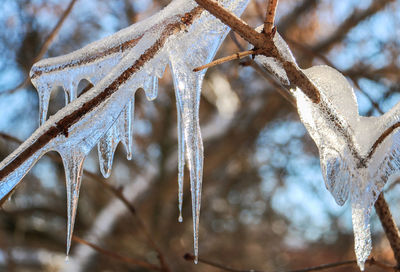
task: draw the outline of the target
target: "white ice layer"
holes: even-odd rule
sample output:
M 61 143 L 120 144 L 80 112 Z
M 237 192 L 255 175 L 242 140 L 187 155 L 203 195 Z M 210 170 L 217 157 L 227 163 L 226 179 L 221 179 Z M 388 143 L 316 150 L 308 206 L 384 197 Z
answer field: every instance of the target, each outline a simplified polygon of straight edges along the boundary
M 293 91 L 297 101 L 297 107 L 302 121 L 319 149 L 321 166 L 326 187 L 332 194 L 339 205 L 343 205 L 350 195 L 352 206 L 352 217 L 355 240 L 355 250 L 358 264 L 362 270 L 371 250 L 370 213 L 373 206 L 388 179 L 393 177 L 400 172 L 400 159 L 399 152 L 400 136 L 399 129 L 394 125 L 400 122 L 400 103 L 381 117 L 367 117 L 359 116 L 357 103 L 353 89 L 343 75 L 331 67 L 325 66 L 317 66 L 303 71 L 314 83 L 320 91 L 321 99 L 320 103 L 314 103 L 299 89 Z M 383 132 L 389 132 L 386 136 L 382 138 Z
M 64 56 L 43 60 L 35 64 L 31 71 L 32 82 L 38 90 L 40 106 L 40 127 L 16 150 L 0 163 L 0 173 L 22 155 L 26 156 L 28 149 L 50 131 L 56 131 L 56 135 L 47 141 L 45 145 L 28 156 L 22 164 L 0 181 L 0 199 L 10 193 L 41 156 L 53 149 L 60 153 L 65 167 L 68 209 L 67 255 L 70 247 L 76 213 L 84 159 L 93 147 L 98 144 L 100 167 L 102 174 L 107 178 L 110 174 L 114 153 L 118 144 L 121 140 L 127 151 L 127 158 L 132 157 L 133 113 L 135 91 L 139 88 L 143 88 L 149 101 L 155 99 L 157 95 L 158 78 L 162 76 L 167 63 L 171 64 L 177 103 L 178 121 L 179 177 L 178 175 L 180 221 L 182 220 L 183 174 L 186 153 L 190 174 L 193 215 L 194 243 L 194 251 L 197 261 L 198 251 L 198 236 L 203 166 L 203 147 L 199 124 L 199 108 L 201 85 L 205 71 L 194 73 L 193 68 L 207 63 L 212 60 L 213 56 L 228 32 L 228 28 L 208 12 L 194 13 L 193 21 L 186 21 L 187 16 L 196 6 L 195 1 L 183 0 L 175 0 L 163 10 L 148 19 L 120 31 L 110 36 Z M 46 121 L 50 93 L 55 86 L 63 87 L 69 104 Z M 249 0 L 221 0 L 221 4 L 236 14 L 241 15 Z M 81 79 L 87 79 L 95 86 L 77 99 L 77 85 Z M 80 111 L 111 89 L 111 94 L 101 98 L 99 103 L 85 111 Z M 65 126 L 65 119 L 78 114 L 80 116 L 60 132 L 59 127 Z M 140 69 L 130 69 L 137 63 L 140 63 Z M 129 77 L 120 77 L 129 71 Z M 118 88 L 112 89 L 117 82 Z M 174 31 L 166 29 L 172 26 Z M 154 46 L 162 43 L 160 47 Z

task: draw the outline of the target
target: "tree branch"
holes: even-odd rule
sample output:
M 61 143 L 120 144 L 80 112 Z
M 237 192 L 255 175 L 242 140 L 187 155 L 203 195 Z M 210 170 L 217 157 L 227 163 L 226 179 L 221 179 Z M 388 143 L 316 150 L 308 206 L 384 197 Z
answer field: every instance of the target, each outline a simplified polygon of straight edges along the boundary
M 257 54 L 257 51 L 252 50 L 248 50 L 248 51 L 239 52 L 229 56 L 221 58 L 204 65 L 194 68 L 193 71 L 196 72 L 224 63 L 232 60 L 241 59 L 245 57 L 250 55 Z
M 320 271 L 329 269 L 334 268 L 357 265 L 357 260 L 349 260 L 347 261 L 337 262 L 333 263 L 320 265 L 302 269 L 292 270 L 286 272 L 303 272 Z M 214 267 L 221 269 L 224 271 L 233 272 L 263 272 L 263 271 L 251 269 L 245 270 L 236 269 L 210 261 L 200 258 L 199 259 L 199 263 L 202 263 Z M 398 272 L 397 268 L 389 265 L 382 262 L 377 261 L 373 258 L 369 259 L 365 262 L 371 266 L 375 266 L 389 272 Z M 188 261 L 192 261 L 194 258 L 193 254 L 187 253 L 182 257 Z
M 273 41 L 273 35 L 268 36 L 257 32 L 242 20 L 227 10 L 214 0 L 194 0 L 200 5 L 223 22 L 229 26 L 243 38 L 254 46 L 260 51 L 262 55 L 275 58 L 282 63 L 284 69 L 289 78 L 291 85 L 299 87 L 314 103 L 319 103 L 320 99 L 319 91 L 314 84 L 295 63 L 285 60 L 284 56 L 282 56 L 276 47 Z
M 381 222 L 382 226 L 389 241 L 391 247 L 394 253 L 395 258 L 397 263 L 397 266 L 400 267 L 400 234 L 395 222 L 393 218 L 388 205 L 382 192 L 375 203 L 375 209 L 378 215 Z

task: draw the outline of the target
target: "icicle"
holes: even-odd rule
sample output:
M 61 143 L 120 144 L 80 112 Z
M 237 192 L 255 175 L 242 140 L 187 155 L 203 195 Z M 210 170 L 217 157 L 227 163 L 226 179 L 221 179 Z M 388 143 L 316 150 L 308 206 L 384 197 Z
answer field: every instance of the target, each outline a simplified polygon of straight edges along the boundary
M 39 126 L 43 125 L 47 118 L 47 116 L 49 101 L 52 88 L 46 84 L 43 86 L 44 85 L 39 85 L 35 86 L 38 92 L 39 102 Z
M 113 126 L 108 130 L 100 140 L 98 144 L 98 151 L 101 174 L 106 178 L 110 177 L 111 172 L 114 154 L 117 146 L 120 140 L 118 130 L 119 120 L 117 120 Z
M 121 137 L 122 138 L 121 140 L 125 148 L 128 160 L 132 159 L 133 150 L 132 152 L 133 144 L 133 129 L 134 111 L 134 107 L 135 101 L 133 97 L 131 101 L 131 102 L 128 103 L 124 111 L 123 112 L 123 120 L 124 118 L 123 127 L 123 133 Z
M 360 207 L 357 203 L 353 202 L 352 205 L 352 215 L 354 238 L 355 248 L 355 252 L 357 259 L 357 263 L 361 270 L 364 271 L 365 262 L 368 258 L 371 252 L 372 248 L 370 228 L 369 222 L 370 218 L 370 210 L 365 211 L 364 207 Z
M 206 70 L 195 73 L 193 69 L 198 66 L 205 64 L 211 61 L 221 43 L 230 29 L 214 17 L 208 14 L 198 20 L 191 26 L 189 31 L 181 35 L 168 49 L 170 64 L 173 76 L 177 105 L 178 127 L 178 198 L 180 215 L 178 221 L 182 220 L 181 212 L 182 208 L 184 164 L 185 153 L 188 161 L 190 176 L 194 239 L 194 249 L 195 263 L 197 263 L 198 257 L 199 224 L 201 200 L 201 195 L 203 168 L 203 144 L 201 136 L 199 121 L 199 107 L 202 81 L 204 77 Z M 234 1 L 226 1 L 222 4 L 233 12 L 240 15 L 248 3 L 248 0 L 239 0 Z M 197 33 L 196 37 L 195 35 L 187 34 L 191 31 Z M 187 48 L 187 44 L 193 45 Z M 203 29 L 199 32 L 197 29 Z
M 175 90 L 177 98 L 178 114 L 180 125 L 178 128 L 178 135 L 182 136 L 182 127 L 183 129 L 184 141 L 180 138 L 179 143 L 180 155 L 179 159 L 181 164 L 179 178 L 183 177 L 183 170 L 182 159 L 184 148 L 181 146 L 184 142 L 186 145 L 187 155 L 189 166 L 191 187 L 192 203 L 193 226 L 194 236 L 194 250 L 195 262 L 197 262 L 198 256 L 198 247 L 199 221 L 201 201 L 202 176 L 203 170 L 203 145 L 201 137 L 199 122 L 199 110 L 201 86 L 204 73 L 194 73 L 182 64 L 176 64 L 171 59 L 171 65 L 174 81 Z M 180 188 L 182 190 L 182 180 L 178 179 Z
M 149 79 L 144 81 L 143 88 L 144 89 L 148 101 L 152 101 L 152 100 L 156 99 L 156 98 L 158 94 L 158 80 L 157 76 L 149 76 Z
M 67 214 L 68 218 L 67 229 L 67 248 L 66 252 L 68 256 L 70 250 L 72 238 L 78 203 L 83 169 L 83 165 L 85 157 L 80 151 L 71 150 L 70 153 L 61 154 L 65 170 L 66 176 L 67 202 Z
M 70 81 L 72 82 L 67 83 L 67 85 L 64 85 L 65 98 L 66 102 L 65 101 L 66 106 L 69 102 L 70 103 L 77 98 L 77 82 L 74 80 Z
M 124 109 L 121 113 L 118 118 L 112 126 L 104 135 L 100 140 L 98 144 L 98 153 L 99 157 L 100 169 L 104 177 L 107 178 L 110 176 L 113 162 L 114 154 L 116 149 L 119 142 L 122 141 L 123 144 L 126 150 L 128 160 L 132 160 L 133 133 L 132 125 L 134 105 L 134 97 L 130 102 L 128 102 Z
M 185 146 L 184 133 L 182 125 L 182 104 L 181 97 L 177 91 L 176 90 L 178 89 L 175 89 L 176 98 L 177 118 L 177 124 L 178 146 L 178 203 L 179 215 L 178 220 L 179 222 L 183 222 L 182 212 L 183 198 L 183 187 L 184 177 L 185 155 Z

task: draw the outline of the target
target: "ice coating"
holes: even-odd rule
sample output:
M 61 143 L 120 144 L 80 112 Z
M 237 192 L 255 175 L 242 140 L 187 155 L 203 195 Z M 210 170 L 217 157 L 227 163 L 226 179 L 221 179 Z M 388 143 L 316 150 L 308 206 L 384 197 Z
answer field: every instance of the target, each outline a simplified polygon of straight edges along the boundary
M 144 85 L 143 83 L 143 88 L 145 91 L 146 97 L 148 100 L 149 101 L 155 100 L 158 94 L 158 80 L 157 76 L 149 76 L 149 79 L 145 81 Z
M 355 240 L 355 251 L 359 267 L 363 270 L 365 262 L 371 252 L 370 215 L 373 206 L 388 179 L 393 178 L 400 173 L 400 159 L 399 152 L 400 136 L 398 127 L 400 119 L 400 103 L 381 117 L 367 117 L 359 116 L 357 103 L 353 89 L 342 74 L 329 66 L 317 66 L 303 71 L 310 78 L 320 91 L 321 99 L 320 103 L 314 103 L 299 89 L 293 91 L 297 101 L 297 107 L 302 121 L 319 149 L 321 166 L 326 186 L 339 205 L 343 205 L 350 195 L 352 206 L 352 217 Z
M 271 57 L 267 57 L 263 55 L 258 55 L 255 57 L 255 61 L 262 65 L 265 68 L 272 74 L 273 74 L 280 83 L 284 86 L 290 86 L 290 81 L 283 67 L 282 63 L 275 58 Z M 291 52 L 288 46 L 284 40 L 277 31 L 274 35 L 273 40 L 274 44 L 278 50 L 280 55 L 282 56 L 283 60 L 294 63 L 297 67 L 296 61 Z M 261 25 L 255 29 L 260 33 L 263 29 L 264 25 Z
M 128 102 L 124 109 L 120 114 L 116 121 L 100 140 L 98 144 L 98 150 L 100 169 L 102 174 L 105 178 L 109 177 L 111 173 L 113 160 L 115 151 L 119 142 L 122 142 L 125 148 L 128 160 L 132 160 L 133 133 L 134 104 L 134 98 L 129 102 Z
M 114 152 L 119 140 L 125 145 L 129 159 L 132 155 L 132 134 L 133 100 L 135 92 L 138 88 L 143 88 L 149 101 L 157 97 L 158 77 L 162 77 L 166 63 L 170 63 L 173 73 L 178 115 L 179 182 L 179 209 L 182 210 L 183 174 L 186 152 L 190 174 L 193 212 L 194 250 L 197 261 L 198 253 L 198 237 L 203 161 L 203 148 L 199 124 L 199 108 L 201 85 L 205 71 L 196 73 L 192 71 L 194 67 L 205 64 L 211 60 L 229 29 L 216 18 L 197 6 L 194 1 L 182 0 L 175 0 L 163 10 L 146 20 L 122 30 L 111 36 L 66 55 L 41 61 L 35 64 L 31 71 L 31 79 L 38 91 L 40 104 L 40 122 L 42 126 L 24 143 L 0 164 L 0 198 L 10 193 L 40 157 L 50 150 L 57 150 L 61 156 L 65 166 L 68 208 L 67 254 L 70 247 L 76 213 L 84 159 L 97 142 L 102 173 L 105 177 L 110 174 Z M 57 86 L 63 87 L 69 104 L 46 121 L 47 111 L 51 90 Z M 219 2 L 238 16 L 243 11 L 249 0 L 225 0 Z M 77 99 L 77 85 L 81 79 L 87 79 L 95 86 Z M 23 162 L 10 171 L 15 161 L 25 156 Z

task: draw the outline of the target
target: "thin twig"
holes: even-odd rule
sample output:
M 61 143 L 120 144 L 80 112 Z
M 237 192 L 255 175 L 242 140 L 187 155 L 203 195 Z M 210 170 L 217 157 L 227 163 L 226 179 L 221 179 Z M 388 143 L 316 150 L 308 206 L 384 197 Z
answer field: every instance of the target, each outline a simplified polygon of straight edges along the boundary
M 357 260 L 349 260 L 347 261 L 337 262 L 333 263 L 310 267 L 309 268 L 294 270 L 286 271 L 289 272 L 303 272 L 320 271 L 329 269 L 334 268 L 348 266 L 357 265 Z M 222 265 L 214 262 L 199 258 L 199 263 L 201 263 L 227 271 L 232 272 L 264 272 L 262 271 L 252 269 L 246 270 L 235 269 L 228 266 Z M 377 261 L 373 258 L 369 259 L 365 262 L 371 266 L 376 266 L 383 269 L 384 271 L 397 272 L 397 268 L 389 265 L 382 262 Z M 192 261 L 194 258 L 193 254 L 187 253 L 182 257 L 188 261 Z
M 289 78 L 290 83 L 299 87 L 310 100 L 314 103 L 320 103 L 320 94 L 318 89 L 315 85 L 294 62 L 286 60 L 285 58 L 274 44 L 273 39 L 273 35 L 266 35 L 258 32 L 228 10 L 214 0 L 195 0 L 197 3 L 230 27 L 242 37 L 256 48 L 261 51 L 264 56 L 273 57 L 282 63 L 284 69 Z
M 393 218 L 388 205 L 382 192 L 375 203 L 375 209 L 378 215 L 384 230 L 394 254 L 398 267 L 400 267 L 400 234 L 395 222 Z
M 275 16 L 278 2 L 278 0 L 269 0 L 265 19 L 264 23 L 264 27 L 263 32 L 268 35 L 271 34 L 273 29 L 274 25 Z
M 62 16 L 57 23 L 50 33 L 47 37 L 42 45 L 38 54 L 33 60 L 31 66 L 38 61 L 43 57 L 58 34 L 63 24 L 70 13 L 77 0 L 71 0 L 71 1 L 64 12 L 63 12 Z M 0 94 L 11 93 L 12 93 L 26 86 L 29 82 L 29 77 L 30 76 L 26 75 L 25 79 L 18 85 L 12 89 L 0 92 Z
M 224 63 L 232 60 L 241 59 L 247 56 L 256 54 L 258 53 L 257 50 L 247 50 L 249 51 L 238 52 L 229 56 L 218 59 L 211 62 L 207 64 L 194 68 L 193 71 L 196 72 Z
M 153 270 L 162 271 L 162 268 L 144 261 L 133 259 L 128 257 L 122 256 L 113 252 L 106 250 L 98 246 L 78 237 L 74 235 L 72 239 L 77 242 L 88 246 L 100 253 L 116 260 L 126 263 L 135 265 L 144 268 Z

